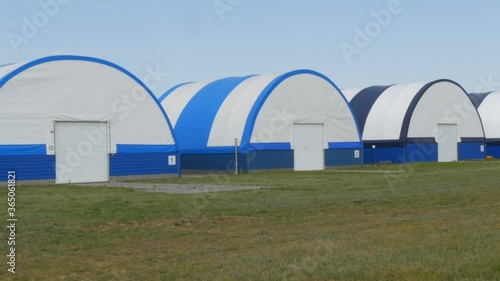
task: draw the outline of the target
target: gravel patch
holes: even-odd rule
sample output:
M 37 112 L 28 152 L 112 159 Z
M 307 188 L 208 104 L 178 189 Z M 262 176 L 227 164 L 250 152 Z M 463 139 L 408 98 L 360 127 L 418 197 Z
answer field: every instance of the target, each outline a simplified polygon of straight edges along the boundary
M 194 194 L 214 192 L 232 191 L 247 190 L 255 190 L 267 188 L 271 188 L 272 187 L 256 186 L 246 186 L 224 185 L 217 185 L 195 184 L 168 184 L 146 183 L 124 182 L 109 182 L 105 183 L 100 183 L 78 184 L 84 186 L 115 187 L 132 188 L 138 191 L 153 192 L 163 192 L 171 194 Z

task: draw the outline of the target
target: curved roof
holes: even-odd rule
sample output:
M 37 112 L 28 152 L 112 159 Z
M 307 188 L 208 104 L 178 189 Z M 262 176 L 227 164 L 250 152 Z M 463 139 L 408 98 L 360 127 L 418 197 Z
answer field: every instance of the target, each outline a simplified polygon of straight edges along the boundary
M 359 90 L 354 95 L 352 90 L 347 90 L 352 97 L 350 102 L 362 130 L 364 141 L 382 141 L 405 142 L 409 139 L 430 138 L 436 137 L 436 123 L 453 123 L 461 126 L 460 138 L 485 138 L 479 116 L 465 90 L 454 81 L 444 79 L 426 83 L 419 83 L 385 86 L 375 86 Z
M 207 81 L 195 83 L 186 83 L 174 87 L 160 97 L 161 104 L 165 109 L 174 127 L 181 151 L 187 151 L 194 153 L 201 149 L 205 153 L 207 148 L 211 148 L 215 151 L 228 151 L 228 147 L 233 146 L 236 138 L 242 150 L 249 149 L 253 143 L 265 143 L 276 145 L 290 142 L 290 131 L 288 127 L 294 123 L 335 123 L 335 136 L 324 136 L 329 142 L 360 143 L 360 134 L 355 119 L 347 102 L 334 83 L 322 74 L 309 70 L 297 70 L 285 74 L 255 75 L 240 77 L 231 77 L 214 81 Z M 272 93 L 277 96 L 276 100 L 270 97 Z M 317 109 L 311 110 L 315 105 Z
M 172 128 L 165 112 L 151 91 L 144 83 L 126 69 L 107 61 L 91 57 L 63 55 L 46 57 L 28 62 L 5 65 L 0 68 L 0 128 L 9 128 L 8 131 L 17 130 L 10 137 L 2 136 L 0 145 L 15 144 L 40 144 L 53 145 L 53 134 L 50 133 L 54 121 L 105 121 L 111 124 L 110 128 L 111 154 L 125 147 L 133 147 L 135 152 L 154 150 L 164 151 L 166 146 L 176 146 Z
M 500 140 L 500 92 L 489 92 L 491 93 L 479 94 L 470 94 L 471 99 L 475 102 L 476 107 L 477 107 L 483 123 L 486 138 L 488 141 L 499 142 Z

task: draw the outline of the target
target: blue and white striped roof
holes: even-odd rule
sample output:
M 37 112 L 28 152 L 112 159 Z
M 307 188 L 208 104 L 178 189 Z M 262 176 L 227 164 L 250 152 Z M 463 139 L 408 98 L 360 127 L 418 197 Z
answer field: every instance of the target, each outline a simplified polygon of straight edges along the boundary
M 360 134 L 355 119 L 347 102 L 334 83 L 322 74 L 309 70 L 298 70 L 284 74 L 256 75 L 241 77 L 231 77 L 214 81 L 208 81 L 182 84 L 174 87 L 161 96 L 160 100 L 174 128 L 179 147 L 183 153 L 209 153 L 228 152 L 233 149 L 236 139 L 241 151 L 260 148 L 265 149 L 293 149 L 291 138 L 293 124 L 324 124 L 324 147 L 360 147 Z
M 486 138 L 488 142 L 500 142 L 500 92 L 488 92 L 490 93 L 478 94 L 470 94 L 470 96 L 477 108 L 482 120 L 484 128 Z
M 363 136 L 363 141 L 390 142 L 398 142 L 403 143 L 410 139 L 421 139 L 436 138 L 437 130 L 437 124 L 457 124 L 459 128 L 459 139 L 480 138 L 484 139 L 484 133 L 479 116 L 472 102 L 462 87 L 454 81 L 448 80 L 439 80 L 428 83 L 419 83 L 385 86 L 375 86 L 362 89 L 344 90 L 358 120 Z

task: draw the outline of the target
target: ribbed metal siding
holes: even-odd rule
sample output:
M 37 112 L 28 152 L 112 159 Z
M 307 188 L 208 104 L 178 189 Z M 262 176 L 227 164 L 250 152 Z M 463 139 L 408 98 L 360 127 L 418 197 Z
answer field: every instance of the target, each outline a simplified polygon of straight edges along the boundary
M 485 159 L 486 157 L 486 146 L 485 142 L 462 142 L 458 144 L 459 155 L 458 156 L 459 161 L 460 160 L 474 160 Z M 484 146 L 484 151 L 481 151 L 481 146 Z
M 118 154 L 110 155 L 110 176 L 146 175 L 161 174 L 174 174 L 178 173 L 178 167 L 179 163 L 178 158 L 175 166 L 168 166 L 168 157 L 171 155 L 177 155 L 172 153 L 124 153 L 122 154 Z
M 325 150 L 325 166 L 329 167 L 334 166 L 340 166 L 359 165 L 363 165 L 363 148 L 357 149 L 329 149 Z M 359 151 L 359 158 L 355 158 L 355 150 Z
M 0 181 L 7 181 L 7 171 L 16 171 L 16 180 L 36 180 L 55 179 L 55 157 L 51 155 L 15 155 L 11 156 L 0 156 Z

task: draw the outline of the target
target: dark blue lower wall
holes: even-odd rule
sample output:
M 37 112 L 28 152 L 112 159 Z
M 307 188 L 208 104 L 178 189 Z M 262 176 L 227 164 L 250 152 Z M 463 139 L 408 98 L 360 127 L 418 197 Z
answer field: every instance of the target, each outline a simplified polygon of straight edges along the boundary
M 364 164 L 371 164 L 375 162 L 388 161 L 395 163 L 430 162 L 434 162 L 438 161 L 438 144 L 435 142 L 426 141 L 419 142 L 412 142 L 405 145 L 393 145 L 384 143 L 376 144 L 375 153 L 370 144 L 365 143 L 364 154 Z M 486 156 L 486 152 L 481 152 L 481 146 L 486 144 L 483 142 L 463 142 L 458 143 L 458 160 L 469 160 L 484 159 Z
M 168 166 L 168 156 L 176 154 L 168 153 L 145 153 L 141 154 L 132 153 L 128 154 L 116 154 L 110 157 L 110 176 L 146 175 L 147 174 L 174 174 L 178 173 L 178 165 L 172 166 Z M 7 181 L 7 171 L 16 171 L 16 180 L 47 180 L 56 178 L 55 165 L 55 155 L 10 155 L 8 156 L 0 156 L 0 181 Z
M 0 181 L 7 181 L 7 171 L 16 171 L 16 180 L 39 180 L 54 179 L 56 178 L 55 165 L 55 157 L 52 155 L 10 155 L 6 156 L 0 156 Z
M 179 162 L 177 157 L 176 165 L 169 166 L 168 157 L 172 155 L 176 156 L 176 153 L 120 153 L 120 154 L 109 155 L 110 171 L 110 176 L 119 176 L 142 175 L 167 174 L 174 174 L 178 173 L 178 166 Z
M 405 146 L 392 146 L 378 147 L 378 146 L 374 149 L 365 147 L 363 152 L 364 156 L 364 164 L 371 164 L 380 162 L 385 161 L 389 161 L 395 163 L 406 163 Z
M 420 143 L 408 143 L 406 147 L 406 161 L 410 163 L 419 162 L 434 162 L 438 161 L 438 147 L 437 143 L 425 142 Z
M 500 144 L 492 144 L 487 146 L 487 155 L 493 156 L 495 158 L 500 158 Z
M 247 172 L 251 170 L 278 169 L 294 169 L 294 150 L 251 150 L 247 154 L 239 153 L 239 167 L 240 171 Z M 214 154 L 183 154 L 181 157 L 181 165 L 182 169 L 191 170 L 221 170 L 234 171 L 234 154 Z M 337 166 L 360 165 L 363 163 L 363 149 L 329 149 L 325 151 L 325 166 Z M 359 158 L 355 158 L 355 150 L 359 151 Z
M 458 148 L 459 152 L 458 157 L 459 160 L 470 160 L 485 159 L 486 157 L 486 147 L 485 142 L 462 142 L 458 144 Z M 481 146 L 485 147 L 484 151 L 481 151 Z
M 181 154 L 181 168 L 189 170 L 223 170 L 234 171 L 235 163 L 235 154 L 228 153 L 224 154 L 219 154 L 214 153 L 210 154 Z M 247 170 L 247 154 L 239 153 L 238 156 L 239 169 L 245 171 Z
M 363 165 L 363 149 L 359 148 L 360 149 L 329 149 L 325 150 L 325 167 L 338 166 Z M 355 156 L 355 151 L 359 151 L 359 156 L 357 159 Z
M 248 159 L 249 165 L 250 170 L 269 169 L 293 169 L 294 165 L 294 154 L 293 150 L 274 150 L 276 151 L 268 150 L 258 150 L 253 151 L 249 151 L 248 155 Z

